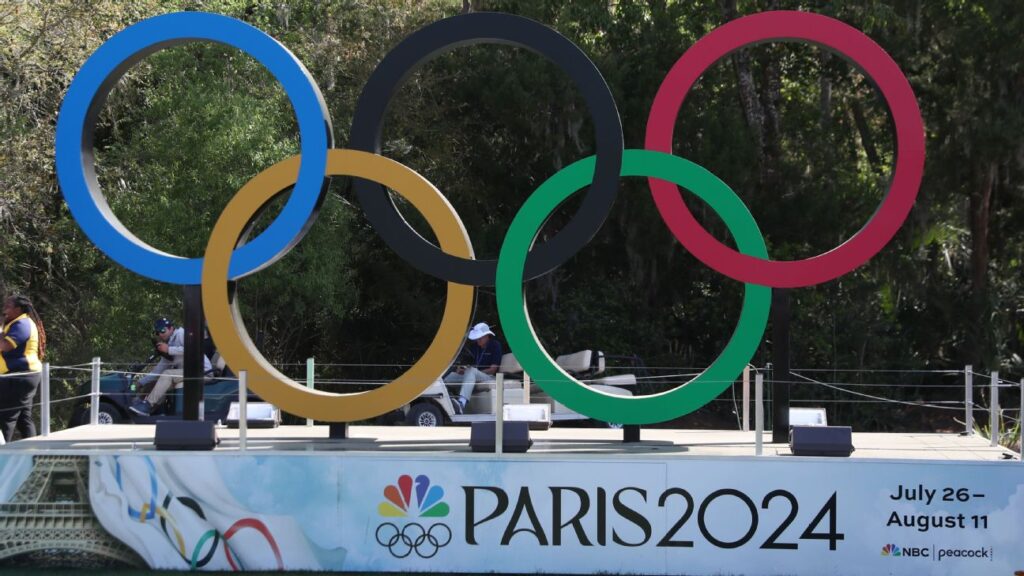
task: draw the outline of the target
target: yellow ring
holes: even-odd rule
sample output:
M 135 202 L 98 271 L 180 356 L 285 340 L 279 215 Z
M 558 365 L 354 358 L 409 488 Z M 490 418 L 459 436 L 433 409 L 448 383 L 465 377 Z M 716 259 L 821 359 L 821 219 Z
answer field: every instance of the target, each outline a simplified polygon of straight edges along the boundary
M 295 183 L 301 156 L 293 156 L 260 173 L 242 187 L 228 204 L 215 225 L 206 250 L 202 278 L 202 298 L 210 332 L 221 355 L 235 372 L 247 371 L 248 386 L 264 400 L 298 416 L 333 422 L 349 422 L 371 418 L 398 408 L 412 401 L 447 369 L 461 348 L 472 315 L 474 287 L 448 282 L 447 298 L 439 330 L 421 358 L 401 376 L 387 385 L 364 392 L 340 394 L 308 389 L 280 373 L 256 349 L 242 321 L 228 274 L 231 255 L 252 219 L 270 200 Z M 466 230 L 454 209 L 437 189 L 424 178 L 406 166 L 378 155 L 348 149 L 332 149 L 328 151 L 327 176 L 353 176 L 375 181 L 395 191 L 409 201 L 427 219 L 443 251 L 464 258 L 473 258 L 473 251 Z
M 156 507 L 156 516 L 164 518 L 167 522 L 171 524 L 172 529 L 175 533 L 175 537 L 178 543 L 180 553 L 183 559 L 187 559 L 186 554 L 185 543 L 182 535 L 173 519 L 167 510 L 162 507 Z

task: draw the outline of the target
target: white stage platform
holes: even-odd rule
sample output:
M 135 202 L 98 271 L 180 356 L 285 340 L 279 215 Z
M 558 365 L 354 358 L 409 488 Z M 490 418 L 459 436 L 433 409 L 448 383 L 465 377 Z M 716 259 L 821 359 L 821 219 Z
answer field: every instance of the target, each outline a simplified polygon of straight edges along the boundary
M 721 457 L 755 456 L 755 432 L 724 430 L 690 430 L 642 429 L 640 443 L 622 443 L 622 430 L 554 427 L 546 431 L 531 431 L 533 446 L 527 454 L 506 454 L 502 457 L 596 455 L 639 456 L 665 458 L 696 456 Z M 391 455 L 404 452 L 427 453 L 446 456 L 463 455 L 492 458 L 492 454 L 476 454 L 469 451 L 470 428 L 455 426 L 432 428 L 361 426 L 349 426 L 349 439 L 341 440 L 328 439 L 328 426 L 282 426 L 277 428 L 248 430 L 247 450 L 261 453 L 287 451 L 341 451 L 377 453 Z M 1003 447 L 992 447 L 987 439 L 977 435 L 913 433 L 853 433 L 854 459 L 901 459 L 953 461 L 1002 461 L 1020 456 Z M 14 443 L 4 449 L 14 451 L 54 451 L 64 453 L 86 453 L 97 450 L 108 451 L 153 450 L 154 425 L 104 425 L 78 427 Z M 222 428 L 217 431 L 222 441 L 216 452 L 239 451 L 238 429 Z M 787 444 L 770 444 L 771 431 L 766 431 L 763 455 L 793 457 Z
M 237 430 L 220 429 L 221 446 L 206 452 L 155 451 L 152 426 L 115 425 L 77 428 L 0 447 L 0 544 L 0 566 L 140 567 L 173 570 L 243 570 L 372 572 L 735 575 L 1003 575 L 1024 569 L 1024 466 L 1018 456 L 979 437 L 948 434 L 854 434 L 851 458 L 793 456 L 787 445 L 764 443 L 763 456 L 755 456 L 754 432 L 644 429 L 639 443 L 623 444 L 621 430 L 562 428 L 532 432 L 533 446 L 526 454 L 472 453 L 468 446 L 470 428 L 350 427 L 348 440 L 329 439 L 327 426 L 250 429 L 245 451 L 240 448 Z

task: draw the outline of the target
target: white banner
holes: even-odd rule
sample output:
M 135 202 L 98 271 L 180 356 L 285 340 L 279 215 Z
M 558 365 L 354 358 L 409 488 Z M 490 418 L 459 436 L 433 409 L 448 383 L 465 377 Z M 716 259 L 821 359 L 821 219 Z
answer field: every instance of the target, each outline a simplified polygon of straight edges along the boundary
M 1024 569 L 1024 470 L 1020 463 L 914 462 L 780 458 L 674 458 L 669 460 L 524 457 L 435 456 L 410 459 L 384 455 L 186 456 L 182 455 L 119 456 L 121 474 L 134 469 L 135 480 L 110 474 L 112 460 L 104 458 L 103 474 L 92 466 L 93 507 L 117 504 L 117 509 L 96 513 L 114 535 L 131 528 L 133 546 L 153 567 L 181 566 L 209 556 L 215 560 L 197 568 L 218 569 L 229 559 L 241 569 L 323 569 L 357 571 L 509 572 L 774 575 L 981 574 L 1011 575 Z M 144 504 L 167 500 L 161 488 L 153 499 L 151 474 L 173 494 L 203 504 L 209 528 L 218 530 L 250 515 L 263 525 L 247 539 L 217 537 L 225 551 L 210 552 L 211 537 L 199 543 L 205 524 L 171 537 L 162 529 L 142 530 L 122 500 Z M 151 516 L 154 523 L 167 512 L 188 512 L 179 503 Z M 133 495 L 116 496 L 130 485 Z

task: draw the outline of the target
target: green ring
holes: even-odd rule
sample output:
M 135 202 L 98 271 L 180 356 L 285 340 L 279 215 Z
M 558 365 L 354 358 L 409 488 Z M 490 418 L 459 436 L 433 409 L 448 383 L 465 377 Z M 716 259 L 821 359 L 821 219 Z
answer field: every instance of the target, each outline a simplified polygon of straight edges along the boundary
M 197 542 L 193 550 L 190 562 L 190 570 L 194 571 L 198 569 L 198 557 L 204 543 L 211 538 L 216 536 L 217 532 L 211 529 L 206 531 Z
M 690 413 L 712 400 L 736 380 L 759 346 L 768 320 L 772 288 L 746 283 L 739 321 L 729 342 L 716 360 L 696 378 L 669 391 L 641 397 L 623 397 L 607 394 L 586 386 L 562 370 L 540 345 L 526 309 L 523 288 L 524 267 L 527 254 L 545 220 L 567 198 L 590 183 L 596 160 L 591 156 L 564 168 L 544 182 L 527 200 L 510 225 L 500 252 L 495 285 L 499 318 L 509 345 L 523 369 L 550 396 L 570 409 L 595 419 L 626 424 L 648 424 L 666 421 Z M 625 149 L 621 175 L 660 178 L 690 190 L 707 203 L 722 219 L 733 236 L 741 253 L 766 259 L 768 255 L 764 240 L 749 210 L 729 187 L 706 169 L 683 158 L 649 150 Z

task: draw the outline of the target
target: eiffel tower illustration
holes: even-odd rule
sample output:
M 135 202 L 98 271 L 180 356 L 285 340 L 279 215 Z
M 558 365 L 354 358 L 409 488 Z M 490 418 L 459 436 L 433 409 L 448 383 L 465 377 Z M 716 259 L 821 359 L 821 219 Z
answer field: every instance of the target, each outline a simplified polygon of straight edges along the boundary
M 33 467 L 28 476 L 7 503 L 0 504 L 0 566 L 13 566 L 93 568 L 126 567 L 145 567 L 145 563 L 131 549 L 108 533 L 95 516 L 89 503 L 88 486 L 89 457 L 85 456 L 38 456 L 33 456 Z

